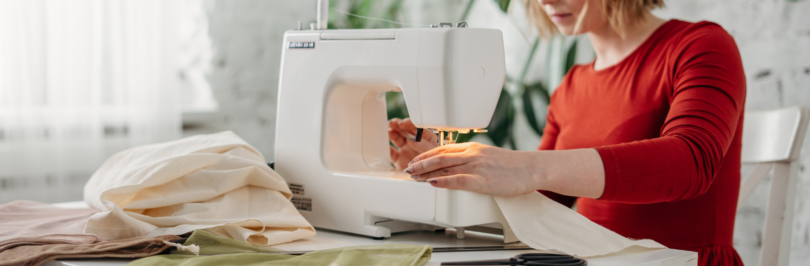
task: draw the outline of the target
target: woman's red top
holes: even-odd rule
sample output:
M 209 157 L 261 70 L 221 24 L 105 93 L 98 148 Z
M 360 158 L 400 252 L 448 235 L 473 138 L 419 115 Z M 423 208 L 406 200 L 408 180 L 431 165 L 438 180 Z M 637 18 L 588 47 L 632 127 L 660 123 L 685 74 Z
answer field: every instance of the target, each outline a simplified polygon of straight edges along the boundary
M 732 244 L 733 231 L 740 180 L 741 138 L 746 83 L 739 51 L 732 37 L 718 25 L 710 22 L 690 23 L 672 19 L 661 26 L 633 52 L 618 64 L 596 72 L 591 64 L 574 66 L 552 96 L 540 150 L 560 150 L 584 148 L 596 148 L 601 157 L 605 172 L 605 190 L 600 199 L 575 198 L 543 192 L 559 202 L 571 207 L 576 199 L 578 212 L 595 222 L 628 238 L 654 240 L 668 247 L 699 252 L 700 265 L 743 265 Z

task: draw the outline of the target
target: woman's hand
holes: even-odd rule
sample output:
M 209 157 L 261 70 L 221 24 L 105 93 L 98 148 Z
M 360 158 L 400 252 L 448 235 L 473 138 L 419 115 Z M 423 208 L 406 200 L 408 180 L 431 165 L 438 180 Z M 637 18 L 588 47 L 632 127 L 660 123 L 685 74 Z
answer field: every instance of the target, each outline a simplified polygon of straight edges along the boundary
M 531 193 L 541 187 L 539 178 L 542 170 L 538 165 L 538 152 L 526 152 L 516 151 L 470 142 L 471 143 L 454 144 L 438 147 L 416 157 L 404 171 L 410 174 L 416 181 L 426 181 L 435 187 L 464 190 L 490 195 L 507 197 Z
M 391 159 L 397 169 L 402 170 L 406 168 L 411 160 L 416 156 L 432 149 L 438 146 L 436 141 L 438 137 L 429 130 L 424 130 L 420 142 L 415 142 L 416 128 L 409 118 L 403 119 L 394 118 L 389 121 L 389 126 L 388 130 L 389 138 L 396 147 L 389 147 Z
M 549 151 L 516 151 L 475 143 L 464 143 L 447 145 L 433 149 L 416 157 L 404 171 L 418 181 L 426 181 L 435 187 L 470 191 L 483 194 L 506 197 L 527 194 L 537 190 L 546 190 L 569 196 L 580 197 L 599 198 L 604 193 L 605 183 L 604 167 L 599 154 L 595 149 L 584 149 Z

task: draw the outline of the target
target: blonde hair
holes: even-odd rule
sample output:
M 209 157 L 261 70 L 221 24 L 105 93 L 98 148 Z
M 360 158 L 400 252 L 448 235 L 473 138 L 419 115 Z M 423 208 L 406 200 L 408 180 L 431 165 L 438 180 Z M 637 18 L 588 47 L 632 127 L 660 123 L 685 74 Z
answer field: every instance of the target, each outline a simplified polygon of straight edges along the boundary
M 627 26 L 631 25 L 643 20 L 644 12 L 650 10 L 657 8 L 664 7 L 664 0 L 601 0 L 601 10 L 604 16 L 608 18 L 609 25 L 623 36 L 622 30 Z M 537 0 L 524 0 L 529 17 L 539 31 L 540 35 L 546 38 L 551 37 L 559 32 L 551 20 Z M 576 35 L 580 32 L 585 15 L 588 10 L 588 0 L 586 0 L 575 25 L 574 32 Z

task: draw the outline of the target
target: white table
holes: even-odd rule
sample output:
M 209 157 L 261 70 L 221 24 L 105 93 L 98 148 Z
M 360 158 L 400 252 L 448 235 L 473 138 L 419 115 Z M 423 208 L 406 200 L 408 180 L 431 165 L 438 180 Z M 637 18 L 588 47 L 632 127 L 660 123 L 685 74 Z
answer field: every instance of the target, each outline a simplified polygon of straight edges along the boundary
M 457 239 L 454 230 L 449 229 L 443 232 L 414 232 L 395 234 L 390 238 L 382 240 L 374 240 L 368 237 L 327 230 L 319 230 L 315 237 L 274 246 L 276 248 L 292 251 L 315 250 L 361 245 L 371 245 L 387 243 L 399 243 L 417 245 L 424 245 L 428 244 L 434 247 L 449 247 L 494 246 L 503 245 L 503 237 L 491 234 L 467 231 L 463 240 Z M 588 266 L 625 266 L 636 265 L 641 266 L 678 265 L 697 265 L 697 253 L 693 252 L 673 249 L 653 250 L 633 247 L 617 253 L 606 256 L 587 258 Z M 434 252 L 428 265 L 438 265 L 442 262 L 453 261 L 504 259 L 523 253 L 543 251 L 523 250 L 500 250 L 496 251 Z M 125 265 L 130 260 L 76 260 L 56 261 L 45 264 L 47 266 L 89 266 L 112 265 Z M 56 203 L 57 206 L 68 208 L 87 208 L 83 202 Z

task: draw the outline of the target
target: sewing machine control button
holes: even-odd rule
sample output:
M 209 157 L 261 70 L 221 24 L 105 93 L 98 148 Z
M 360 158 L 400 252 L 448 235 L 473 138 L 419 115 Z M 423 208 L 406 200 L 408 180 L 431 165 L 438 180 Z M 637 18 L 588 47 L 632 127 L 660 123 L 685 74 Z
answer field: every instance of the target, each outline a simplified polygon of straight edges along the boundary
M 485 69 L 483 67 L 479 67 L 477 71 L 477 75 L 479 78 L 483 78 L 485 75 Z
M 465 22 L 458 22 L 456 27 L 461 28 L 467 28 L 468 26 L 469 25 Z
M 443 22 L 439 23 L 439 25 L 440 29 L 442 27 L 447 26 L 451 28 L 453 27 L 453 24 L 449 22 Z

